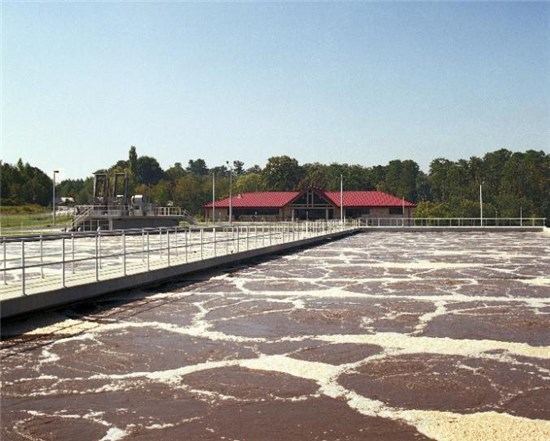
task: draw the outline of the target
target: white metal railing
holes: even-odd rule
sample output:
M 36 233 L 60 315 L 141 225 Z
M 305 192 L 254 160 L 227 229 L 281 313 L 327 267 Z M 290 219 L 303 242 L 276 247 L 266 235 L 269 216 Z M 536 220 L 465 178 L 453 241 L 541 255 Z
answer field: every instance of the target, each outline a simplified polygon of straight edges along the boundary
M 185 228 L 181 227 L 109 231 L 75 232 L 58 235 L 22 236 L 0 236 L 2 259 L 0 265 L 0 300 L 10 297 L 21 296 L 110 279 L 191 262 L 314 237 L 358 227 L 358 223 L 322 222 L 311 222 L 250 225 L 237 225 L 214 228 Z
M 412 218 L 393 217 L 389 218 L 363 218 L 359 220 L 362 227 L 403 227 L 401 228 L 410 227 L 463 227 L 467 228 L 476 227 L 500 227 L 504 228 L 509 227 L 538 227 L 543 228 L 546 223 L 546 218 Z
M 182 215 L 188 216 L 188 213 L 180 207 L 173 207 L 168 206 L 164 207 L 156 207 L 153 213 L 157 216 L 184 216 Z
M 82 206 L 76 212 L 75 216 L 72 222 L 72 227 L 74 228 L 83 223 L 89 216 L 93 214 L 93 206 Z
M 86 217 L 91 215 L 96 216 L 108 216 L 131 215 L 135 213 L 139 213 L 139 215 L 170 216 L 187 216 L 189 215 L 182 207 L 162 206 L 157 207 L 152 204 L 144 204 L 141 208 L 137 208 L 130 205 L 81 205 L 77 206 L 77 212 L 75 218 L 76 220 L 81 216 Z

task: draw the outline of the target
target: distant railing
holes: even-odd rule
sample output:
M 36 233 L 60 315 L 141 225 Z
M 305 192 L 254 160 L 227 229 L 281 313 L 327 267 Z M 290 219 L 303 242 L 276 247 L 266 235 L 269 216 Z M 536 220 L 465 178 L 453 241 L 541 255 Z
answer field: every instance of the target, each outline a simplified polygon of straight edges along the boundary
M 546 218 L 405 218 L 393 217 L 391 218 L 364 218 L 360 219 L 360 226 L 365 227 L 394 227 L 398 228 L 415 227 L 440 227 L 469 228 L 476 227 L 480 228 L 485 227 L 497 228 L 522 227 L 544 227 L 546 224 Z
M 0 265 L 0 299 L 32 294 L 120 277 L 224 255 L 310 238 L 357 227 L 357 223 L 342 224 L 335 222 L 314 222 L 243 225 L 215 228 L 185 228 L 181 227 L 108 231 L 76 232 L 51 235 L 27 236 L 0 236 L 2 259 Z
M 173 207 L 168 206 L 164 207 L 156 207 L 153 213 L 157 216 L 188 216 L 188 214 L 185 210 L 180 207 Z
M 132 215 L 143 215 L 166 216 L 188 216 L 188 214 L 183 208 L 170 206 L 157 207 L 152 204 L 144 204 L 143 206 L 139 207 L 128 205 L 81 205 L 77 207 L 75 218 L 91 216 L 109 216 Z

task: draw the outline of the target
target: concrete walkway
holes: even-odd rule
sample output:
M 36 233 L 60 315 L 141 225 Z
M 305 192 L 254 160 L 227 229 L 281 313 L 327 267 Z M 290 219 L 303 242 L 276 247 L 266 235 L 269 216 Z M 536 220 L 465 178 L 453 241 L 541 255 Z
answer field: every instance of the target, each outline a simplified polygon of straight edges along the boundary
M 121 266 L 120 261 L 110 264 L 105 258 L 100 269 L 72 272 L 68 270 L 44 278 L 36 277 L 26 281 L 23 292 L 21 282 L 0 285 L 0 315 L 2 319 L 83 300 L 122 290 L 161 283 L 193 273 L 208 270 L 213 268 L 251 260 L 265 256 L 289 251 L 295 248 L 310 246 L 358 233 L 360 229 L 355 228 L 342 231 L 336 231 L 292 241 L 259 247 L 237 252 L 230 250 L 216 250 L 212 247 L 204 249 L 195 248 L 190 252 L 174 254 L 169 258 L 144 260 L 139 256 Z M 229 251 L 226 255 L 222 251 Z

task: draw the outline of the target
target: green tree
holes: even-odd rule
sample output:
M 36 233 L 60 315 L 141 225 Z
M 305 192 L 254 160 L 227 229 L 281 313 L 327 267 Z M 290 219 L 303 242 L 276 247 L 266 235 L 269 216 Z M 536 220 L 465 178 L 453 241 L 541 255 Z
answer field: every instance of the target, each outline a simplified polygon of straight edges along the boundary
M 326 166 L 319 163 L 314 163 L 312 164 L 304 164 L 303 169 L 303 176 L 298 185 L 298 189 L 303 190 L 309 188 L 315 188 L 326 189 L 327 183 Z
M 433 202 L 424 200 L 419 202 L 414 213 L 414 218 L 443 218 L 452 217 L 451 212 L 449 208 L 446 203 L 440 202 Z
M 244 166 L 244 162 L 238 160 L 234 160 L 236 161 L 233 161 L 233 170 L 236 175 L 239 176 L 243 175 L 245 173 Z
M 239 176 L 235 184 L 235 193 L 255 192 L 264 191 L 264 186 L 263 181 L 261 175 L 256 173 L 250 173 Z
M 129 158 L 128 163 L 130 170 L 133 175 L 133 176 L 137 176 L 138 172 L 138 157 L 136 149 L 136 147 L 132 145 L 129 151 Z
M 194 215 L 200 214 L 202 210 L 202 206 L 211 199 L 211 180 L 204 176 L 200 176 L 192 174 L 189 174 L 180 178 L 175 182 L 173 203 L 178 206 L 185 208 L 190 213 Z
M 158 162 L 155 158 L 147 156 L 140 156 L 137 161 L 137 169 L 136 182 L 139 184 L 154 185 L 158 183 L 163 177 L 164 173 Z
M 417 180 L 419 173 L 419 166 L 415 161 L 409 160 L 394 160 L 389 162 L 386 168 L 385 178 L 383 186 L 384 190 L 399 197 L 403 197 L 407 200 L 415 202 L 417 201 Z
M 266 189 L 273 191 L 293 191 L 297 189 L 302 176 L 302 169 L 299 165 L 298 161 L 285 155 L 286 156 L 278 156 L 269 158 L 265 168 L 262 173 L 262 176 Z
M 172 201 L 173 192 L 172 191 L 172 182 L 168 180 L 162 179 L 155 185 L 151 188 L 150 193 L 151 198 L 157 205 L 162 206 L 166 206 L 170 200 Z
M 172 167 L 168 168 L 165 172 L 166 178 L 170 180 L 175 182 L 178 178 L 182 177 L 186 174 L 186 170 L 184 170 L 181 163 L 180 162 L 176 162 Z
M 209 170 L 204 160 L 199 158 L 200 159 L 193 160 L 189 160 L 188 165 L 186 170 L 190 173 L 199 176 L 203 176 L 208 174 Z
M 247 169 L 245 173 L 253 173 L 262 174 L 262 168 L 258 165 L 257 164 Z

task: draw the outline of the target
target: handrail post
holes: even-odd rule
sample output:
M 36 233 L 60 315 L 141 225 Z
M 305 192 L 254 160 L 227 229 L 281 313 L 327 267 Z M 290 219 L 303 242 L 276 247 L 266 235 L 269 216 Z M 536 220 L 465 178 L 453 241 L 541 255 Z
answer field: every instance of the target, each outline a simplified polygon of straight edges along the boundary
M 249 227 L 247 224 L 246 229 L 246 249 L 248 252 L 249 248 Z
M 72 274 L 76 273 L 75 272 L 75 248 L 74 233 L 71 233 L 71 258 Z
M 163 254 L 162 251 L 162 227 L 159 227 L 159 251 L 160 261 L 162 261 Z
M 7 285 L 7 267 L 6 254 L 7 256 L 6 249 L 6 243 L 5 239 L 2 239 L 3 247 L 3 284 L 6 285 Z
M 179 253 L 178 238 L 178 226 L 176 226 L 174 231 L 175 233 L 175 241 L 176 257 L 179 257 Z
M 203 257 L 203 246 L 204 232 L 204 228 L 201 228 L 200 231 L 200 258 L 202 261 Z
M 99 281 L 99 234 L 96 234 L 95 239 L 95 265 L 96 281 Z
M 102 267 L 101 254 L 101 231 L 98 231 L 96 236 L 98 239 L 98 244 L 97 248 L 98 256 L 99 269 L 103 268 Z
M 21 242 L 21 266 L 22 274 L 21 272 L 22 288 L 22 294 L 26 296 L 25 289 L 25 243 L 23 239 Z
M 167 262 L 169 267 L 171 263 L 170 259 L 171 255 L 170 250 L 170 230 L 171 229 L 167 228 Z
M 40 260 L 41 278 L 44 279 L 44 274 L 43 255 L 43 237 L 41 233 L 40 238 Z M 5 260 L 5 254 L 4 256 L 4 262 Z M 5 248 L 4 249 L 5 251 Z
M 226 227 L 224 227 L 223 230 L 223 235 L 226 245 L 226 251 L 225 253 L 226 255 L 229 254 L 229 235 L 228 231 Z
M 65 280 L 65 238 L 63 235 L 62 239 L 61 244 L 62 242 L 62 287 L 64 288 L 66 287 Z
M 141 233 L 142 239 L 142 262 L 146 261 L 145 260 L 145 231 L 142 227 Z
M 217 255 L 217 249 L 216 232 L 216 227 L 213 227 L 213 249 L 214 257 L 218 256 Z
M 188 232 L 190 232 L 190 227 L 188 231 L 187 229 L 185 232 L 185 261 L 187 264 L 188 260 Z
M 122 233 L 122 240 L 123 258 L 123 275 L 125 276 L 127 275 L 126 266 L 126 236 L 124 230 Z
M 150 269 L 150 233 L 151 232 L 147 231 L 146 238 L 146 242 L 147 248 L 146 253 L 147 259 L 146 257 L 147 267 L 147 271 L 151 270 Z

